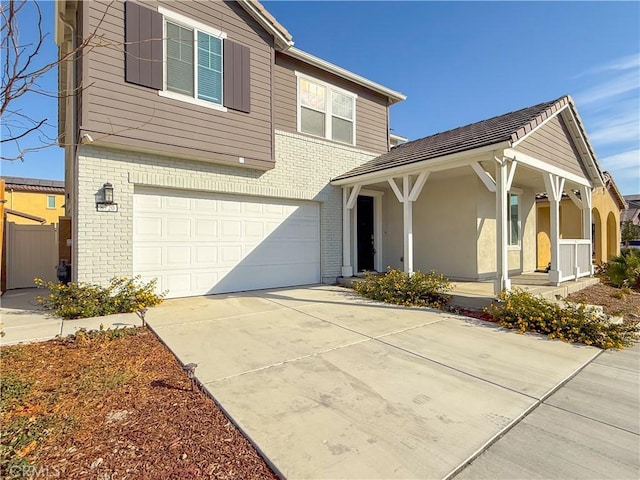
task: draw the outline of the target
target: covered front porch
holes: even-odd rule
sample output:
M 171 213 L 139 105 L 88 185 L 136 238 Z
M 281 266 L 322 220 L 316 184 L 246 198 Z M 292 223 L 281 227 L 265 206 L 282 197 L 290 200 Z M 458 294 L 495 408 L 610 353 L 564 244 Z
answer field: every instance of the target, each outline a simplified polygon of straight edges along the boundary
M 477 146 L 473 143 L 480 135 L 489 136 L 483 122 L 404 144 L 331 182 L 343 189 L 343 278 L 364 270 L 384 271 L 388 267 L 401 269 L 406 272 L 436 270 L 470 291 L 478 288 L 492 295 L 524 279 L 522 275 L 536 272 L 538 248 L 549 248 L 550 264 L 547 273 L 535 275 L 535 287 L 557 287 L 566 282 L 592 276 L 592 189 L 602 184 L 600 172 L 588 143 L 583 142 L 580 125 L 569 98 L 558 101 L 530 108 L 543 109 L 530 119 L 508 136 L 498 128 L 493 141 Z M 577 238 L 562 238 L 560 227 L 563 221 L 560 204 L 564 192 L 580 211 L 581 235 Z M 539 245 L 536 234 L 536 194 L 545 192 L 549 202 L 549 241 L 547 246 Z M 491 129 L 500 124 L 495 117 Z M 515 126 L 503 119 L 511 130 Z

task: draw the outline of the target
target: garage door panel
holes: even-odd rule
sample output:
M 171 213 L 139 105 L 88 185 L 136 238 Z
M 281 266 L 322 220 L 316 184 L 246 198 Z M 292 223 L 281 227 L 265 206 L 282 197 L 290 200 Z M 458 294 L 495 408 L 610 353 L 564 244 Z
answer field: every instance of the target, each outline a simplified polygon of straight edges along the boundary
M 319 225 L 319 205 L 315 203 L 186 191 L 136 188 L 134 199 L 134 273 L 141 274 L 146 278 L 158 278 L 159 290 L 169 290 L 168 297 L 176 297 L 315 283 L 320 280 Z
M 134 225 L 134 239 L 152 238 L 156 238 L 162 235 L 162 219 L 145 216 L 141 216 Z
M 189 273 L 167 273 L 162 276 L 162 290 L 169 292 L 170 296 L 188 296 L 193 290 L 191 280 L 192 275 Z
M 184 268 L 189 268 L 192 263 L 191 254 L 191 247 L 187 246 L 170 246 L 165 248 L 165 263 L 170 266 L 180 266 Z
M 163 208 L 168 211 L 175 210 L 173 211 L 183 212 L 192 210 L 192 199 L 176 196 L 168 196 L 163 198 Z
M 196 241 L 201 240 L 209 240 L 217 238 L 218 234 L 218 222 L 214 220 L 196 219 L 195 222 L 195 229 Z
M 223 199 L 218 201 L 219 211 L 223 214 L 238 214 L 242 212 L 242 207 L 241 203 L 237 202 L 236 200 L 230 199 Z
M 250 237 L 248 238 L 257 240 L 262 239 L 265 233 L 264 223 L 260 221 L 249 220 L 244 222 L 244 234 L 245 238 Z
M 186 239 L 190 239 L 192 235 L 191 228 L 191 220 L 187 218 L 173 217 L 165 218 L 163 234 L 164 239 L 169 240 Z
M 195 246 L 195 262 L 200 266 L 215 267 L 218 261 L 218 246 Z
M 136 271 L 140 273 L 161 268 L 163 264 L 163 258 L 162 247 L 158 246 L 143 246 L 135 245 L 133 255 L 137 259 L 136 263 L 138 267 Z
M 162 198 L 158 196 L 146 195 L 134 195 L 134 209 L 139 211 L 147 209 L 152 211 L 156 211 L 162 208 Z

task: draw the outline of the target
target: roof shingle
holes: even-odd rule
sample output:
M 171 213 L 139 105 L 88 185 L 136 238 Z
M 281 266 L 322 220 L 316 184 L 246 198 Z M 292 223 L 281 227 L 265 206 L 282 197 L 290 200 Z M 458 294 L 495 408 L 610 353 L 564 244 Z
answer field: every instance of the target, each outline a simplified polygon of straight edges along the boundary
M 565 95 L 555 100 L 549 101 L 436 134 L 396 146 L 386 153 L 333 179 L 339 180 L 431 159 L 451 154 L 470 150 L 507 141 L 515 141 L 528 133 L 536 126 L 569 102 L 569 97 Z

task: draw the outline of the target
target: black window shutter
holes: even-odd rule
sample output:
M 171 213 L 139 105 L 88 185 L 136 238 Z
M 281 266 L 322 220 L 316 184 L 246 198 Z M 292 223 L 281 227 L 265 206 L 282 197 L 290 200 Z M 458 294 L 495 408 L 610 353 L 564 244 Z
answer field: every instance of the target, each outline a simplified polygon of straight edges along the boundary
M 224 39 L 224 63 L 223 68 L 224 80 L 223 84 L 224 90 L 224 106 L 228 108 L 248 113 L 250 112 L 250 49 L 246 46 Z
M 163 69 L 162 16 L 156 11 L 130 1 L 126 1 L 125 9 L 125 81 L 158 90 L 163 89 Z

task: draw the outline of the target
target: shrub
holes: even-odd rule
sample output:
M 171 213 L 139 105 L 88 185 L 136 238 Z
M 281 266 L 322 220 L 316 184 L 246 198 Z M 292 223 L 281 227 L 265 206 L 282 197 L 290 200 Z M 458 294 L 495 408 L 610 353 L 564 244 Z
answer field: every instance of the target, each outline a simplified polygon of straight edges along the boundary
M 515 289 L 510 292 L 503 291 L 500 296 L 498 304 L 491 305 L 487 310 L 497 320 L 500 325 L 511 329 L 515 329 L 522 333 L 529 331 L 545 334 L 550 338 L 556 338 L 571 343 L 581 343 L 605 349 L 614 348 L 618 349 L 631 345 L 638 340 L 638 322 L 628 322 L 621 324 L 614 324 L 609 322 L 607 317 L 581 304 L 565 303 L 564 307 L 541 298 L 519 289 Z
M 451 299 L 448 294 L 451 290 L 450 282 L 441 274 L 432 271 L 427 274 L 417 271 L 410 275 L 395 269 L 389 269 L 385 274 L 367 274 L 363 281 L 355 283 L 354 288 L 358 294 L 371 299 L 399 305 L 424 306 L 442 307 Z
M 640 290 L 640 249 L 623 249 L 621 255 L 613 258 L 608 263 L 606 271 L 606 276 L 609 282 L 618 288 L 625 287 L 632 288 Z
M 38 297 L 38 302 L 42 304 L 45 310 L 65 319 L 74 319 L 108 315 L 112 314 L 133 312 L 145 308 L 155 306 L 161 303 L 165 293 L 157 294 L 155 292 L 157 281 L 154 279 L 147 283 L 140 283 L 140 276 L 131 278 L 123 277 L 114 277 L 108 286 L 104 287 L 97 285 L 81 283 L 71 283 L 67 285 L 52 282 L 46 283 L 39 279 L 35 279 L 35 284 L 40 288 L 47 288 L 51 291 L 46 297 Z

